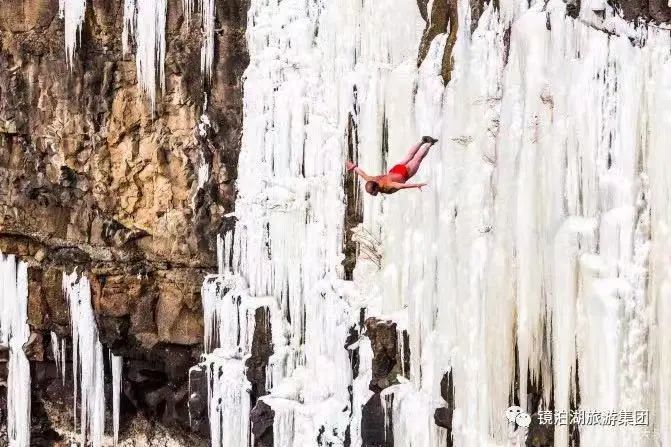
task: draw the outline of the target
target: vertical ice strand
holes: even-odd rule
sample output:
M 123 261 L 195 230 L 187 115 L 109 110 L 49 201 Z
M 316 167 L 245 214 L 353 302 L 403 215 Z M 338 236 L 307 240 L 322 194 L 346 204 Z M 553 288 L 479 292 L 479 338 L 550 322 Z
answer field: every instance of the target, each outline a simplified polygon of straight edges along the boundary
M 122 41 L 122 50 L 124 55 L 130 54 L 131 49 L 131 37 L 135 35 L 136 9 L 136 0 L 124 0 L 123 20 Z
M 27 264 L 18 260 L 14 255 L 6 255 L 0 252 L 0 343 L 9 349 L 8 379 L 6 384 L 7 390 L 7 406 L 6 410 L 7 432 L 9 447 L 30 447 L 30 442 L 31 392 L 30 381 L 30 366 L 29 361 L 24 352 L 23 346 L 28 340 L 30 332 L 27 322 L 28 278 Z
M 215 21 L 216 17 L 215 4 L 215 0 L 201 0 L 201 17 L 203 37 L 203 41 L 201 49 L 201 71 L 206 82 L 209 82 L 212 76 L 212 68 L 214 60 L 215 30 Z
M 229 271 L 222 269 L 220 274 L 208 276 L 203 284 L 202 291 L 204 315 L 204 345 L 205 353 L 200 364 L 193 367 L 192 370 L 204 370 L 207 376 L 211 443 L 213 447 L 223 447 L 231 445 L 247 446 L 251 442 L 250 423 L 251 400 L 250 399 L 251 385 L 246 376 L 246 361 L 251 354 L 253 336 L 255 329 L 255 315 L 257 308 L 272 305 L 271 301 L 262 297 L 254 299 L 248 296 L 243 279 L 234 275 Z M 223 245 L 220 252 L 224 250 Z
M 162 93 L 165 88 L 165 78 L 166 26 L 167 0 L 137 0 L 135 12 L 136 65 L 138 82 L 142 91 L 149 99 L 152 110 L 155 110 L 157 90 L 160 89 Z
M 64 22 L 65 49 L 66 61 L 69 67 L 72 68 L 74 60 L 74 54 L 81 41 L 81 32 L 84 22 L 87 4 L 87 0 L 59 0 L 59 13 Z
M 87 278 L 75 270 L 69 274 L 63 273 L 63 290 L 69 304 L 73 346 L 72 362 L 74 401 L 74 421 L 75 429 L 79 428 L 82 443 L 90 442 L 93 447 L 102 447 L 105 418 L 104 370 L 103 349 L 99 339 L 97 326 L 92 306 L 90 284 Z M 77 404 L 79 404 L 79 419 L 77 419 Z
M 112 375 L 112 392 L 113 404 L 112 408 L 113 424 L 113 440 L 115 447 L 119 442 L 120 408 L 121 404 L 122 377 L 123 371 L 123 357 L 114 355 L 115 354 L 110 353 L 110 360 Z

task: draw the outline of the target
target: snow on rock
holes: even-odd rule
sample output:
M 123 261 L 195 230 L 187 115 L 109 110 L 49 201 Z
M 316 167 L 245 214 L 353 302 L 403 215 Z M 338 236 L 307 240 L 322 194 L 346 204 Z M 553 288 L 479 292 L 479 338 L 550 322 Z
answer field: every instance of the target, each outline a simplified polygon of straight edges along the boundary
M 28 447 L 30 443 L 30 429 L 31 409 L 30 365 L 23 348 L 30 335 L 30 331 L 27 322 L 28 280 L 27 265 L 19 260 L 13 255 L 5 255 L 0 252 L 0 344 L 9 348 L 8 376 L 6 385 L 7 389 L 7 435 L 10 447 Z

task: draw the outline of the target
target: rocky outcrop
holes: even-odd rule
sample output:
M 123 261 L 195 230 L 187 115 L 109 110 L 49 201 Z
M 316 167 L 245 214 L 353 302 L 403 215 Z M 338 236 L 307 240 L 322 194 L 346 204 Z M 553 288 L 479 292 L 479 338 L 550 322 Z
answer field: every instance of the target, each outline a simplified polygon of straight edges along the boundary
M 389 447 L 394 445 L 393 438 L 393 429 L 389 415 L 385 415 L 385 408 L 389 408 L 391 403 L 386 407 L 380 392 L 386 388 L 400 383 L 397 377 L 402 376 L 409 377 L 410 355 L 407 331 L 403 330 L 400 334 L 396 323 L 389 320 L 382 320 L 372 317 L 365 320 L 365 334 L 370 340 L 373 353 L 372 368 L 372 377 L 369 388 L 374 394 L 363 407 L 361 425 L 363 444 L 367 447 Z M 393 399 L 393 394 L 383 398 L 386 399 Z M 404 342 L 399 344 L 399 334 Z
M 418 5 L 422 16 L 427 23 L 421 41 L 418 53 L 417 65 L 420 66 L 428 54 L 430 46 L 436 37 L 443 33 L 447 33 L 447 37 L 443 54 L 441 69 L 441 75 L 445 85 L 450 81 L 453 64 L 453 59 L 452 52 L 456 42 L 458 27 L 458 6 L 456 0 L 438 0 L 430 2 L 422 0 L 418 0 Z M 479 11 L 474 11 L 478 18 L 482 11 L 482 4 L 478 0 L 474 0 L 471 5 L 479 5 Z M 477 23 L 477 19 L 472 23 Z M 430 10 L 427 8 L 431 6 Z
M 372 364 L 372 378 L 370 386 L 371 391 L 379 392 L 388 387 L 399 383 L 398 376 L 401 375 L 409 376 L 409 367 L 410 357 L 407 331 L 403 330 L 401 336 L 406 342 L 402 344 L 404 353 L 399 345 L 399 335 L 396 323 L 388 320 L 379 320 L 375 318 L 369 318 L 365 320 L 366 335 L 370 340 L 374 356 Z
M 270 406 L 261 401 L 259 401 L 252 410 L 250 417 L 252 428 L 252 432 L 255 442 L 253 447 L 273 447 L 273 442 L 274 438 L 273 433 L 273 422 L 275 413 Z
M 668 23 L 671 19 L 671 8 L 668 2 L 661 0 L 614 0 L 609 3 L 621 10 L 625 19 L 633 21 L 640 19 L 647 21 L 652 21 L 658 23 Z
M 434 413 L 434 421 L 437 425 L 446 429 L 447 431 L 447 440 L 446 445 L 449 447 L 453 446 L 452 439 L 452 422 L 455 405 L 454 404 L 454 388 L 451 371 L 446 373 L 441 380 L 441 396 L 445 402 L 445 406 L 437 408 Z

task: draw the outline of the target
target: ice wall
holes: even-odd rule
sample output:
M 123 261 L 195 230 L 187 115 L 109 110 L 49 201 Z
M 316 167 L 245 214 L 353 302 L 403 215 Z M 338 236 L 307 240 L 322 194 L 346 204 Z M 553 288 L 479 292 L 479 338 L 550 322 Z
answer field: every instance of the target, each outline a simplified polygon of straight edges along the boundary
M 583 445 L 654 445 L 671 443 L 670 345 L 666 327 L 670 321 L 668 259 L 671 181 L 667 174 L 669 121 L 671 42 L 668 30 L 627 24 L 605 5 L 584 3 L 577 19 L 567 16 L 565 3 L 506 1 L 486 6 L 472 33 L 470 2 L 458 1 L 459 22 L 450 83 L 444 87 L 440 74 L 447 35 L 436 37 L 421 68 L 414 64 L 423 25 L 415 1 L 277 2 L 251 1 L 247 34 L 251 61 L 245 77 L 245 122 L 239 170 L 236 230 L 220 246 L 222 271 L 244 279 L 248 297 L 269 296 L 275 300 L 284 330 L 272 336 L 275 352 L 269 367 L 270 396 L 263 399 L 275 410 L 275 446 L 315 445 L 321 424 L 337 433 L 349 425 L 352 445 L 360 445 L 360 404 L 368 397 L 361 378 L 349 377 L 342 336 L 360 310 L 407 322 L 411 356 L 407 380 L 383 391 L 396 446 L 445 445 L 448 434 L 433 424 L 433 409 L 446 404 L 440 396 L 440 379 L 451 370 L 454 388 L 453 443 L 458 446 L 509 445 L 522 444 L 527 430 L 510 425 L 502 414 L 513 401 L 530 411 L 539 398 L 539 409 L 600 411 L 649 410 L 649 427 L 579 427 Z M 357 163 L 373 174 L 389 168 L 425 133 L 440 138 L 416 178 L 430 184 L 422 191 L 405 191 L 389 197 L 363 197 L 365 230 L 381 240 L 382 263 L 379 271 L 360 256 L 353 285 L 342 281 L 344 199 L 343 170 L 350 116 L 357 131 Z M 555 427 L 555 446 L 569 445 L 568 427 Z M 351 380 L 358 395 L 350 409 L 342 391 Z M 212 320 L 222 338 L 231 328 Z M 344 440 L 335 436 L 327 441 L 339 446 Z M 330 402 L 344 405 L 344 416 Z
M 440 378 L 449 367 L 454 379 L 455 409 L 452 434 L 456 446 L 505 445 L 517 442 L 501 412 L 515 399 L 531 411 L 528 392 L 538 392 L 544 410 L 553 398 L 556 410 L 574 407 L 588 411 L 646 410 L 660 419 L 645 427 L 580 426 L 581 445 L 657 445 L 656 438 L 668 436 L 664 398 L 655 398 L 651 391 L 668 383 L 661 364 L 667 353 L 654 347 L 665 331 L 647 318 L 661 306 L 664 286 L 647 279 L 659 277 L 648 254 L 665 243 L 659 231 L 667 226 L 666 214 L 659 214 L 651 197 L 667 197 L 660 209 L 667 211 L 668 193 L 665 176 L 657 173 L 661 147 L 657 139 L 668 132 L 661 103 L 668 95 L 669 32 L 652 27 L 635 29 L 606 9 L 603 20 L 584 4 L 578 20 L 566 16 L 564 3 L 501 2 L 500 11 L 488 6 L 471 35 L 468 2 L 461 2 L 459 31 L 451 82 L 444 91 L 435 79 L 441 55 L 435 45 L 417 75 L 414 116 L 398 118 L 402 124 L 410 121 L 415 135 L 430 133 L 441 140 L 418 177 L 432 185 L 420 194 L 401 194 L 386 199 L 381 215 L 385 251 L 399 254 L 384 257 L 380 281 L 386 285 L 384 300 L 392 311 L 407 306 L 412 358 L 411 381 L 418 395 L 437 396 Z M 408 407 L 394 403 L 394 421 L 402 422 L 407 410 L 415 413 L 416 396 Z M 568 446 L 568 427 L 556 426 L 555 446 Z M 408 143 L 391 135 L 389 147 L 401 151 Z M 509 48 L 503 37 L 510 26 Z M 514 385 L 516 369 L 520 379 L 518 389 Z
M 269 297 L 272 318 L 273 354 L 268 365 L 267 386 L 271 394 L 262 398 L 275 412 L 273 428 L 275 445 L 344 445 L 354 433 L 353 444 L 361 445 L 359 422 L 362 402 L 367 398 L 365 384 L 357 386 L 356 409 L 352 405 L 349 388 L 353 380 L 348 343 L 351 328 L 358 326 L 359 293 L 342 279 L 344 224 L 343 162 L 347 144 L 343 132 L 355 110 L 357 76 L 371 86 L 371 98 L 385 90 L 385 81 L 398 63 L 406 63 L 400 76 L 413 73 L 412 60 L 420 30 L 419 15 L 414 4 L 380 6 L 369 2 L 349 1 L 336 5 L 289 0 L 281 2 L 253 1 L 250 6 L 247 38 L 251 61 L 246 73 L 243 148 L 240 157 L 235 231 L 225 236 L 221 248 L 221 274 L 244 279 L 243 303 Z M 218 321 L 205 305 L 206 335 L 217 328 L 221 344 L 235 332 L 236 321 Z M 401 32 L 412 37 L 391 50 L 386 33 L 378 33 L 384 23 L 399 23 Z M 370 61 L 372 69 L 354 73 L 357 59 Z M 375 43 L 361 37 L 357 29 L 365 29 L 367 37 L 378 39 Z M 214 417 L 212 433 L 219 431 L 220 422 Z M 412 18 L 408 26 L 401 25 L 406 18 Z
M 20 261 L 14 256 L 0 253 L 0 344 L 9 349 L 8 375 L 6 384 L 7 390 L 7 406 L 6 410 L 7 432 L 9 447 L 28 447 L 30 443 L 30 366 L 29 361 L 24 352 L 23 346 L 28 340 L 30 332 L 27 322 L 28 277 L 26 264 Z

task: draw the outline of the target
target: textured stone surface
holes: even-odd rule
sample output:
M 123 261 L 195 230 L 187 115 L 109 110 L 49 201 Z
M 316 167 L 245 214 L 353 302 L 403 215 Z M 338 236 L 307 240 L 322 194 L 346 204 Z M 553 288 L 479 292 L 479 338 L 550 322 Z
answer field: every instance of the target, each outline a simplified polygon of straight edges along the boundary
M 624 17 L 628 20 L 637 20 L 638 18 L 659 23 L 665 23 L 671 21 L 671 9 L 667 1 L 663 0 L 618 0 L 609 2 L 617 7 L 621 8 Z
M 171 429 L 208 435 L 206 406 L 193 428 L 189 428 L 189 368 L 199 361 L 203 331 L 200 289 L 204 275 L 216 271 L 216 236 L 234 202 L 242 118 L 242 74 L 248 62 L 245 35 L 247 0 L 216 0 L 216 42 L 212 82 L 205 84 L 200 73 L 201 27 L 198 12 L 188 24 L 183 17 L 181 0 L 168 0 L 165 92 L 159 93 L 155 112 L 139 92 L 134 55 L 122 56 L 123 0 L 89 0 L 81 41 L 71 70 L 65 63 L 63 22 L 58 16 L 58 0 L 6 0 L 0 3 L 0 251 L 17 254 L 30 265 L 28 318 L 33 335 L 24 348 L 31 359 L 33 374 L 33 438 L 41 445 L 59 445 L 60 439 L 51 439 L 51 424 L 65 430 L 71 425 L 72 383 L 68 376 L 64 385 L 57 375 L 49 342 L 50 330 L 65 338 L 70 335 L 68 306 L 61 289 L 62 273 L 76 269 L 87 274 L 92 284 L 92 299 L 101 339 L 105 347 L 125 357 L 122 405 L 122 433 L 132 420 L 145 419 Z M 210 175 L 202 188 L 198 188 L 198 167 L 207 161 Z M 212 125 L 198 129 L 203 112 Z M 206 401 L 207 382 L 203 391 L 195 395 Z M 208 92 L 207 110 L 203 108 L 204 92 Z M 111 387 L 105 387 L 111 403 Z
M 458 27 L 458 6 L 456 0 L 436 0 L 432 2 L 428 2 L 424 0 L 418 0 L 418 5 L 422 16 L 427 23 L 421 41 L 418 53 L 418 67 L 423 62 L 429 51 L 431 44 L 436 37 L 444 33 L 448 34 L 443 55 L 441 75 L 445 84 L 450 81 L 453 64 L 453 58 L 452 54 L 453 48 L 456 42 Z M 471 1 L 472 11 L 472 24 L 475 25 L 479 16 L 482 12 L 482 3 L 478 0 Z M 430 11 L 428 8 L 429 4 L 431 7 Z
M 363 445 L 365 447 L 394 447 L 393 436 L 393 429 L 392 424 L 385 425 L 385 411 L 381 400 L 380 393 L 375 393 L 364 406 L 362 410 L 362 421 L 361 425 Z
M 254 447 L 273 447 L 273 428 L 274 412 L 271 407 L 266 404 L 262 401 L 258 401 L 252 410 L 250 417 L 252 427 L 251 429 L 255 440 Z
M 103 316 L 131 318 L 130 332 L 144 339 L 189 345 L 202 341 L 202 313 L 198 295 L 203 276 L 216 268 L 216 235 L 226 213 L 232 210 L 242 116 L 241 77 L 247 62 L 244 37 L 247 4 L 243 1 L 217 2 L 217 43 L 213 81 L 205 86 L 199 69 L 201 35 L 198 15 L 186 24 L 180 0 L 169 1 L 167 31 L 166 88 L 152 114 L 148 100 L 141 97 L 136 78 L 134 56 L 121 55 L 122 1 L 91 1 L 72 71 L 65 64 L 62 21 L 58 16 L 58 1 L 7 0 L 0 6 L 0 221 L 0 250 L 23 255 L 34 266 L 31 270 L 31 324 L 40 329 L 61 329 L 67 323 L 51 287 L 60 274 L 51 268 L 90 270 L 96 292 L 96 310 Z M 210 166 L 210 177 L 201 190 L 198 186 L 198 168 L 205 160 Z M 212 123 L 203 136 L 198 130 L 199 117 L 205 112 Z M 204 91 L 210 90 L 207 110 L 203 110 Z M 140 313 L 154 314 L 152 323 L 146 320 Z
M 407 340 L 407 332 L 403 331 L 403 335 L 406 339 L 405 348 L 405 354 L 402 359 L 398 343 L 397 324 L 391 321 L 381 320 L 374 318 L 368 318 L 365 322 L 366 334 L 371 342 L 371 347 L 374 355 L 372 365 L 372 379 L 369 387 L 372 391 L 377 393 L 388 387 L 399 383 L 397 378 L 403 371 L 408 376 L 410 355 Z

